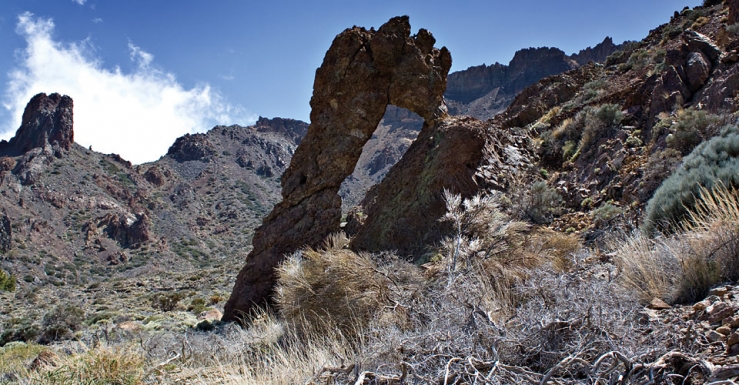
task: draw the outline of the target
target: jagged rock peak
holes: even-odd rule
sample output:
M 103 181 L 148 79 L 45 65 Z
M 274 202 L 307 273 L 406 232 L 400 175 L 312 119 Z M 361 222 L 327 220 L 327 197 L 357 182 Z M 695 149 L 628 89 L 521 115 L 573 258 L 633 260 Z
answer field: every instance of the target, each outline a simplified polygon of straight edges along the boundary
M 311 102 L 311 125 L 296 151 L 289 167 L 282 177 L 282 200 L 265 219 L 254 235 L 253 248 L 239 274 L 231 296 L 225 307 L 223 320 L 234 321 L 249 313 L 253 307 L 263 305 L 269 301 L 276 279 L 274 270 L 286 255 L 306 246 L 316 246 L 328 235 L 338 230 L 341 216 L 341 199 L 338 194 L 342 182 L 353 172 L 365 144 L 373 135 L 389 104 L 411 110 L 423 118 L 427 127 L 433 127 L 448 116 L 443 101 L 448 72 L 451 67 L 451 55 L 446 48 L 434 48 L 435 40 L 429 31 L 422 29 L 412 37 L 408 15 L 391 19 L 377 30 L 353 27 L 336 36 L 316 74 Z
M 589 47 L 578 52 L 570 57 L 580 65 L 585 65 L 590 62 L 603 63 L 609 56 L 623 47 L 623 44 L 616 45 L 611 37 L 607 36 L 602 42 L 593 47 Z
M 308 124 L 302 121 L 293 119 L 275 117 L 271 119 L 260 116 L 254 126 L 254 129 L 259 132 L 273 132 L 282 134 L 289 137 L 297 142 L 305 136 L 308 128 Z
M 47 146 L 69 150 L 74 142 L 73 121 L 73 100 L 68 96 L 55 93 L 48 96 L 44 93 L 39 93 L 32 98 L 27 105 L 22 117 L 22 122 L 14 137 L 8 142 L 0 144 L 0 150 L 10 155 L 21 155 L 35 148 L 43 148 Z

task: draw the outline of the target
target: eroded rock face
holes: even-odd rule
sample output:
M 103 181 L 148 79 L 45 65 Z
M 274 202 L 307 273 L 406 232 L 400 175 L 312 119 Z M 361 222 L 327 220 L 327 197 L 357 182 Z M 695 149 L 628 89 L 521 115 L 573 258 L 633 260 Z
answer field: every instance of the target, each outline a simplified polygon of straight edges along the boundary
M 21 155 L 35 148 L 51 147 L 57 154 L 59 149 L 69 150 L 74 142 L 73 123 L 73 100 L 68 96 L 62 96 L 56 92 L 47 96 L 44 92 L 34 96 L 27 105 L 23 114 L 21 125 L 16 134 L 9 142 L 0 143 L 0 152 L 13 156 Z
M 285 255 L 308 245 L 317 245 L 330 233 L 338 230 L 341 213 L 341 200 L 337 193 L 343 180 L 353 172 L 364 145 L 371 137 L 389 104 L 408 109 L 420 115 L 425 121 L 424 125 L 432 127 L 447 115 L 442 101 L 452 57 L 446 48 L 434 49 L 435 40 L 429 31 L 421 29 L 417 35 L 411 36 L 408 16 L 393 18 L 376 31 L 357 27 L 346 30 L 335 38 L 316 74 L 311 102 L 311 124 L 281 181 L 283 199 L 265 219 L 255 233 L 252 252 L 247 256 L 246 263 L 240 272 L 232 294 L 225 307 L 224 321 L 233 321 L 245 315 L 255 306 L 267 303 L 275 283 L 274 268 L 283 260 Z
M 470 117 L 455 117 L 443 120 L 433 127 L 425 127 L 400 161 L 390 171 L 383 181 L 371 189 L 362 204 L 366 218 L 352 241 L 352 248 L 375 252 L 386 250 L 396 250 L 401 257 L 422 258 L 426 246 L 436 244 L 451 231 L 450 223 L 438 221 L 446 211 L 443 195 L 444 188 L 467 199 L 485 188 L 506 190 L 513 176 L 522 174 L 530 165 L 532 154 L 529 140 L 510 131 L 501 129 L 497 122 L 483 122 Z

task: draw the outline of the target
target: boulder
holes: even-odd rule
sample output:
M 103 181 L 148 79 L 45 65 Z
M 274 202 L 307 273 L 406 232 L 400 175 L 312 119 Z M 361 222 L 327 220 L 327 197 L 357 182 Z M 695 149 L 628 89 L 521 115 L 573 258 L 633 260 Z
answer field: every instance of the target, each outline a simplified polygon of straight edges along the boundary
M 711 69 L 711 64 L 706 56 L 701 52 L 692 52 L 689 56 L 687 64 L 686 73 L 691 92 L 695 92 L 703 87 L 710 75 Z
M 421 29 L 417 35 L 411 36 L 409 18 L 404 16 L 393 18 L 376 31 L 355 27 L 345 30 L 335 38 L 316 74 L 311 102 L 311 124 L 281 179 L 282 200 L 265 219 L 254 235 L 253 248 L 237 278 L 232 294 L 225 307 L 223 320 L 233 321 L 245 316 L 256 306 L 267 305 L 276 281 L 274 270 L 287 255 L 305 246 L 315 246 L 331 233 L 339 230 L 341 214 L 341 199 L 338 194 L 342 181 L 353 172 L 364 145 L 371 137 L 389 104 L 414 111 L 424 119 L 424 126 L 433 127 L 442 119 L 447 116 L 442 97 L 451 63 L 451 55 L 446 48 L 434 49 L 435 40 L 429 31 Z
M 722 52 L 720 48 L 708 37 L 702 34 L 692 30 L 686 30 L 682 36 L 683 40 L 687 45 L 688 49 L 693 52 L 698 51 L 702 52 L 712 62 L 716 61 L 720 56 Z

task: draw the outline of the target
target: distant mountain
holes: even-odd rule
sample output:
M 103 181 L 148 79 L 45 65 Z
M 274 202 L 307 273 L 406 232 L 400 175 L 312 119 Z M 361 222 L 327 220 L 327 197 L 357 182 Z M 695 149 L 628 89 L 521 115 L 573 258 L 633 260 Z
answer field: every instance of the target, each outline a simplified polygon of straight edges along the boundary
M 454 115 L 468 115 L 481 119 L 489 119 L 505 110 L 513 101 L 516 95 L 525 88 L 548 76 L 554 75 L 577 68 L 591 61 L 602 62 L 611 54 L 621 49 L 622 45 L 614 45 L 611 38 L 607 37 L 602 43 L 569 56 L 559 49 L 546 47 L 525 49 L 517 51 L 508 66 L 498 63 L 489 66 L 483 65 L 470 68 L 450 74 L 445 95 L 450 113 Z

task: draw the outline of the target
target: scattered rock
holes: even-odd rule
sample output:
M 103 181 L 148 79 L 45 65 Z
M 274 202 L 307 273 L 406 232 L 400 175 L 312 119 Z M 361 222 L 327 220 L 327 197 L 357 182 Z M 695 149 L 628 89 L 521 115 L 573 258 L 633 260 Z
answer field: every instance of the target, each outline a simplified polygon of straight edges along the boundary
M 724 335 L 717 332 L 713 330 L 709 330 L 705 335 L 708 341 L 714 343 L 712 342 L 717 342 L 721 341 L 726 338 L 725 337 Z
M 729 293 L 729 288 L 725 287 L 727 286 L 724 286 L 720 287 L 714 288 L 709 291 L 709 295 L 714 295 L 719 297 L 723 297 L 725 295 Z
M 739 344 L 739 331 L 736 331 L 730 335 L 727 341 L 728 346 L 733 346 Z
M 706 308 L 706 314 L 704 317 L 711 324 L 719 322 L 726 318 L 734 315 L 734 310 L 731 305 L 724 302 L 718 302 Z
M 671 306 L 662 300 L 658 298 L 653 298 L 649 305 L 647 306 L 649 309 L 660 310 L 669 309 L 672 307 Z
M 201 312 L 198 316 L 198 320 L 205 320 L 211 322 L 216 321 L 220 321 L 223 315 L 222 314 L 219 310 L 215 309 L 211 309 L 206 311 Z
M 711 305 L 711 303 L 710 302 L 706 300 L 702 300 L 702 301 L 695 303 L 692 308 L 693 308 L 693 311 L 696 312 L 704 311 L 707 307 Z
M 731 334 L 732 330 L 731 327 L 723 325 L 719 327 L 715 330 L 719 333 L 726 336 L 727 335 Z

